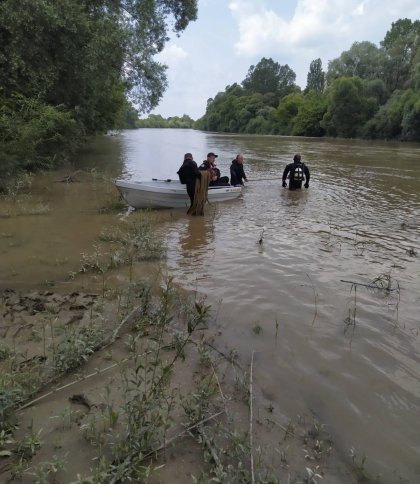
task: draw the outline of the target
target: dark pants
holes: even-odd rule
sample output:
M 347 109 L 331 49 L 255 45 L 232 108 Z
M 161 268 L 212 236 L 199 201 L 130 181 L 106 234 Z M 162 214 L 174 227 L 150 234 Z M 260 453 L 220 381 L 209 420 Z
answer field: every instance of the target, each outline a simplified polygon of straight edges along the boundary
M 187 193 L 188 193 L 190 200 L 190 206 L 192 206 L 194 199 L 195 189 L 195 185 L 196 181 L 194 180 L 195 181 L 186 184 Z
M 229 184 L 229 178 L 226 176 L 222 176 L 224 177 L 220 177 L 218 180 L 210 182 L 209 186 L 228 186 Z

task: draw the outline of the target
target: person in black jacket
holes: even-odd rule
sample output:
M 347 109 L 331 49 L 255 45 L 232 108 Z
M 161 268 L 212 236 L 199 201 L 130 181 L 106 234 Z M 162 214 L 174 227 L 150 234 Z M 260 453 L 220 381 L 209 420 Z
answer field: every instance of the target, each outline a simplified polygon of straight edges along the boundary
M 295 154 L 293 159 L 293 163 L 289 163 L 284 170 L 282 178 L 282 185 L 285 189 L 287 186 L 286 179 L 289 173 L 289 189 L 292 190 L 301 189 L 303 181 L 305 180 L 304 188 L 309 188 L 310 173 L 308 168 L 301 160 L 301 154 Z
M 244 185 L 243 180 L 248 181 L 244 171 L 243 164 L 244 158 L 242 154 L 238 154 L 231 164 L 230 169 L 230 173 L 231 177 L 230 180 L 230 184 L 234 186 L 237 185 Z
M 224 186 L 229 185 L 229 178 L 226 176 L 221 176 L 221 171 L 217 168 L 215 159 L 219 156 L 212 152 L 207 153 L 207 159 L 203 161 L 199 168 L 201 170 L 205 170 L 209 171 L 211 178 L 209 186 Z
M 196 162 L 193 159 L 193 155 L 190 153 L 186 153 L 184 156 L 184 161 L 177 173 L 179 177 L 181 183 L 186 185 L 187 192 L 189 196 L 190 200 L 190 208 L 193 204 L 195 191 L 195 185 L 197 178 L 201 178 L 201 174 Z

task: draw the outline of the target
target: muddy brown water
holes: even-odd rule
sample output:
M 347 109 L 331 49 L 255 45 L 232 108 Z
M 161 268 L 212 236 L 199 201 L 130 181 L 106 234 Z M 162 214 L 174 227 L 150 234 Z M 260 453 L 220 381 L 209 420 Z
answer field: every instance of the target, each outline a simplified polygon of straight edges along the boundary
M 324 424 L 332 436 L 335 447 L 347 457 L 353 449 L 358 456 L 366 455 L 366 466 L 373 475 L 380 474 L 385 482 L 397 482 L 400 477 L 420 483 L 420 334 L 419 308 L 420 304 L 420 145 L 377 142 L 309 139 L 286 137 L 211 134 L 185 130 L 155 130 L 130 131 L 94 140 L 75 158 L 72 168 L 95 172 L 70 185 L 57 181 L 67 171 L 39 176 L 34 183 L 30 202 L 0 200 L 0 286 L 26 290 L 53 280 L 56 286 L 69 284 L 67 274 L 78 269 L 82 253 L 89 252 L 102 230 L 112 227 L 116 218 L 131 214 L 99 213 L 97 209 L 111 197 L 96 180 L 99 175 L 132 179 L 153 178 L 174 179 L 184 153 L 190 151 L 200 163 L 208 151 L 216 151 L 222 175 L 226 174 L 234 154 L 244 152 L 246 173 L 250 180 L 239 200 L 206 207 L 205 217 L 188 218 L 182 210 L 171 210 L 162 230 L 168 249 L 167 258 L 159 268 L 185 288 L 204 295 L 216 311 L 212 326 L 220 332 L 227 350 L 235 350 L 243 362 L 249 362 L 255 349 L 254 380 L 261 394 L 291 418 L 309 411 Z M 311 170 L 310 189 L 292 193 L 281 187 L 281 173 L 297 151 Z M 49 206 L 45 214 L 28 215 L 23 208 L 18 216 L 6 216 L 26 204 Z M 351 285 L 351 281 L 369 285 L 376 277 L 380 286 L 390 284 L 391 291 Z

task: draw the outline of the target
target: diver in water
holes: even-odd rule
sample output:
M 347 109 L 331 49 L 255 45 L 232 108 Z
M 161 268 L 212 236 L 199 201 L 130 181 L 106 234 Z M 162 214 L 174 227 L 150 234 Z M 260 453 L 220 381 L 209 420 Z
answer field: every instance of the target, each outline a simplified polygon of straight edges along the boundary
M 305 181 L 304 187 L 309 188 L 310 173 L 308 168 L 301 160 L 301 154 L 295 154 L 293 159 L 293 163 L 289 163 L 284 170 L 282 178 L 282 186 L 287 189 L 287 184 L 286 179 L 289 174 L 289 189 L 292 190 L 301 189 L 303 181 Z

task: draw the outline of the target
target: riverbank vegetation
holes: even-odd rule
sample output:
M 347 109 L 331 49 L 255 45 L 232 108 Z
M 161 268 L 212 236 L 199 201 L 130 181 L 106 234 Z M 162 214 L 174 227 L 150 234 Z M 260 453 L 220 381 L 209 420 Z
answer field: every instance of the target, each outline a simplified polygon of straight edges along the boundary
M 0 183 L 20 169 L 31 170 L 57 166 L 78 148 L 87 136 L 117 127 L 132 126 L 137 115 L 131 106 L 132 101 L 140 113 L 148 112 L 156 106 L 163 93 L 167 83 L 165 72 L 166 67 L 152 58 L 162 50 L 167 39 L 167 30 L 182 32 L 197 15 L 197 0 L 178 1 L 160 0 L 152 2 L 117 0 L 21 0 L 4 0 L 0 4 Z
M 147 118 L 143 119 L 138 119 L 135 124 L 135 127 L 140 128 L 157 128 L 188 129 L 193 128 L 194 120 L 185 114 L 181 117 L 175 116 L 167 118 L 164 118 L 160 115 L 156 115 L 150 114 Z
M 317 59 L 311 62 L 307 78 L 307 86 L 303 91 L 295 83 L 296 75 L 289 65 L 282 65 L 270 58 L 263 58 L 256 66 L 251 66 L 246 77 L 242 82 L 231 85 L 208 101 L 205 115 L 195 122 L 194 128 L 206 131 L 311 136 L 326 136 L 350 138 L 393 139 L 408 141 L 420 141 L 420 20 L 400 19 L 393 23 L 379 47 L 370 42 L 354 42 L 350 49 L 328 63 L 328 70 L 324 72 L 321 60 Z
M 55 167 L 68 159 L 90 135 L 114 128 L 152 127 L 159 128 L 193 128 L 209 131 L 310 136 L 355 137 L 420 141 L 420 20 L 400 19 L 393 23 L 379 47 L 370 42 L 356 42 L 336 59 L 330 61 L 326 73 L 319 58 L 311 62 L 304 91 L 295 82 L 296 76 L 291 67 L 266 58 L 250 68 L 245 79 L 230 86 L 208 101 L 205 115 L 195 122 L 187 115 L 164 118 L 159 115 L 151 115 L 146 119 L 138 119 L 139 114 L 150 112 L 158 103 L 167 85 L 165 66 L 154 60 L 154 55 L 163 50 L 170 28 L 180 34 L 197 15 L 197 0 L 177 1 L 161 0 L 154 2 L 97 0 L 21 1 L 4 0 L 0 6 L 0 190 L 4 190 L 5 182 L 17 172 Z

